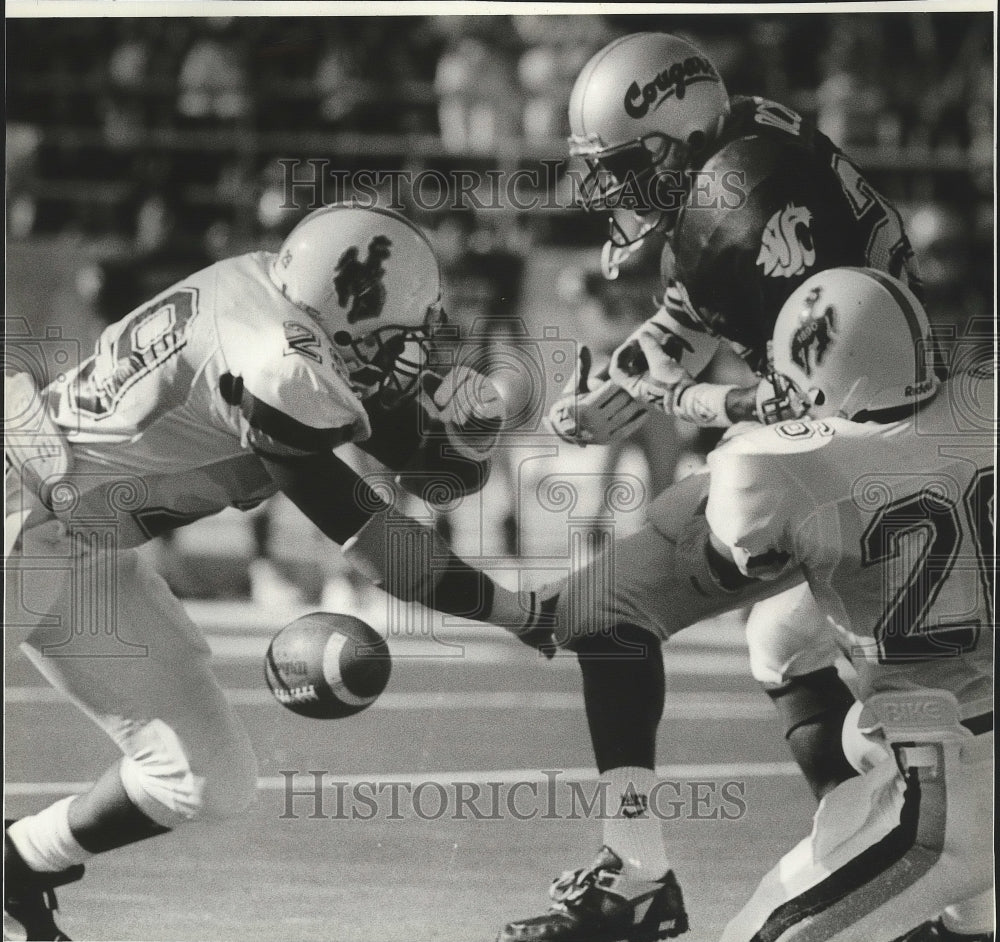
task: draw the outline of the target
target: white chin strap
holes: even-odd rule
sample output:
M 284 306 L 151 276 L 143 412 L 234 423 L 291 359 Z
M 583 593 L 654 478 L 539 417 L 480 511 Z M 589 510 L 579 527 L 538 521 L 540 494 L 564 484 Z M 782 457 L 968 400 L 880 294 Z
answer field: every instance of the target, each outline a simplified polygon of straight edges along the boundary
M 604 243 L 601 256 L 601 268 L 603 276 L 608 280 L 614 280 L 618 277 L 621 265 L 641 248 L 644 241 L 644 237 L 658 225 L 659 218 L 653 221 L 644 223 L 640 229 L 635 240 L 626 246 L 616 246 L 610 239 Z
M 841 404 L 834 414 L 850 419 L 856 414 L 861 411 L 866 407 L 867 403 L 862 403 L 856 404 L 854 401 L 857 396 L 858 389 L 866 382 L 866 377 L 859 377 L 851 386 L 844 398 Z

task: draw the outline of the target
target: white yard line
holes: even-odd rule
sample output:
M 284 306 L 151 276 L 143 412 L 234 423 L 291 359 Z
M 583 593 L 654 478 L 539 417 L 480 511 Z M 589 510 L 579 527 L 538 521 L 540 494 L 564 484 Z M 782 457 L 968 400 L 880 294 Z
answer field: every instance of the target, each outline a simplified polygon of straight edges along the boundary
M 426 637 L 403 636 L 389 637 L 388 641 L 393 658 L 399 663 L 408 659 L 489 664 L 515 664 L 523 667 L 535 662 L 547 669 L 579 669 L 577 659 L 573 654 L 564 653 L 547 662 L 541 656 L 515 642 L 497 641 L 470 641 L 454 642 L 449 639 Z M 668 671 L 704 675 L 712 674 L 749 675 L 749 662 L 745 651 L 735 652 L 681 650 L 667 643 L 664 647 L 664 662 Z M 228 661 L 264 659 L 269 639 L 264 635 L 216 635 L 207 636 L 214 657 Z
M 189 615 L 206 633 L 223 634 L 262 634 L 268 638 L 299 615 L 318 610 L 318 605 L 279 609 L 270 609 L 252 602 L 210 601 L 187 600 L 183 603 Z M 678 647 L 740 648 L 745 645 L 743 623 L 737 613 L 728 613 L 717 618 L 681 631 L 671 639 L 670 646 Z M 451 643 L 487 640 L 504 637 L 497 628 L 468 621 L 455 624 L 434 626 L 434 635 L 443 642 Z M 384 633 L 388 619 L 384 599 L 381 604 L 363 604 L 351 613 L 368 622 Z M 424 613 L 428 622 L 433 618 L 439 621 L 440 617 Z
M 399 783 L 416 786 L 424 782 L 444 784 L 458 783 L 485 784 L 491 783 L 510 784 L 520 782 L 539 783 L 595 780 L 597 773 L 591 766 L 560 769 L 554 767 L 548 770 L 528 769 L 484 770 L 404 773 L 324 774 L 321 780 L 323 787 L 343 786 L 349 789 L 362 783 L 387 784 Z M 801 774 L 794 762 L 739 762 L 731 763 L 674 764 L 656 767 L 658 777 L 666 780 L 683 779 L 726 780 L 752 778 L 776 778 L 793 777 Z M 3 788 L 7 797 L 64 795 L 85 791 L 93 783 L 87 782 L 7 782 Z M 298 772 L 294 777 L 278 776 L 265 776 L 258 779 L 258 790 L 282 792 L 291 787 L 298 793 L 314 786 L 314 776 Z
M 558 711 L 582 709 L 582 695 L 576 692 L 526 690 L 522 691 L 447 691 L 385 692 L 369 709 L 377 710 L 408 711 L 427 709 L 452 711 L 485 709 Z M 666 695 L 666 712 L 671 718 L 696 720 L 763 719 L 773 716 L 774 709 L 764 696 L 756 694 L 724 693 L 674 692 Z M 5 690 L 6 705 L 69 703 L 57 690 L 46 686 L 18 686 Z M 263 684 L 259 687 L 226 689 L 227 700 L 235 706 L 272 705 L 275 701 Z

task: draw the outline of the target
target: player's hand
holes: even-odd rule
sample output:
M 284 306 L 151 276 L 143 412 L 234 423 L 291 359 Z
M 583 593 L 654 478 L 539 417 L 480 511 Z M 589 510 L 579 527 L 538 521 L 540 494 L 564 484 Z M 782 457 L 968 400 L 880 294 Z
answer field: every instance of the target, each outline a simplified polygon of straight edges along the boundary
M 557 647 L 554 634 L 555 620 L 555 611 L 559 596 L 565 587 L 564 583 L 549 585 L 538 590 L 528 591 L 523 590 L 516 593 L 519 615 L 517 619 L 506 619 L 498 612 L 496 622 L 524 644 L 538 651 L 549 659 L 553 658 Z
M 610 370 L 611 379 L 637 401 L 646 403 L 668 413 L 673 413 L 676 401 L 684 390 L 694 384 L 695 380 L 677 360 L 667 352 L 674 336 L 653 318 L 645 323 L 626 340 L 612 355 Z
M 424 373 L 421 404 L 431 419 L 441 423 L 447 434 L 450 443 L 462 455 L 477 461 L 487 460 L 493 451 L 506 419 L 506 403 L 491 379 L 483 374 L 463 366 L 458 366 L 442 378 L 432 373 Z
M 602 380 L 591 375 L 592 358 L 588 347 L 581 347 L 574 376 L 563 391 L 563 395 L 552 405 L 547 417 L 547 422 L 556 435 L 563 440 L 583 447 L 589 444 L 608 444 L 628 436 L 646 421 L 646 409 L 610 379 Z

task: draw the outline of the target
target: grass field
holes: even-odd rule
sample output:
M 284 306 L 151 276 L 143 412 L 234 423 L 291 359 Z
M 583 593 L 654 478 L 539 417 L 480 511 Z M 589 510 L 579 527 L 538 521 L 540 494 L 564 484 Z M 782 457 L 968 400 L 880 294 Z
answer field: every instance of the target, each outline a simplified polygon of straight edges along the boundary
M 92 861 L 84 881 L 60 890 L 61 923 L 73 939 L 325 940 L 329 942 L 487 942 L 507 919 L 541 912 L 551 877 L 589 861 L 600 845 L 600 820 L 565 813 L 571 779 L 593 790 L 590 752 L 575 660 L 543 661 L 512 640 L 487 629 L 458 629 L 445 640 L 464 647 L 443 649 L 423 639 L 390 639 L 395 665 L 389 688 L 375 707 L 347 721 L 319 722 L 297 717 L 274 703 L 263 684 L 261 658 L 269 635 L 287 619 L 245 606 L 199 605 L 192 610 L 213 645 L 218 675 L 248 727 L 261 762 L 259 801 L 251 812 L 231 824 L 196 826 Z M 688 900 L 692 940 L 713 940 L 777 857 L 808 831 L 813 803 L 790 761 L 769 703 L 750 678 L 739 626 L 729 620 L 693 629 L 667 645 L 668 699 L 658 752 L 677 818 L 663 822 L 672 858 Z M 6 814 L 22 816 L 94 779 L 115 756 L 114 748 L 84 717 L 58 699 L 24 659 L 14 655 L 7 663 Z M 427 782 L 418 805 L 404 796 L 396 808 L 384 799 L 376 812 L 355 801 L 337 817 L 335 781 L 347 790 L 365 780 L 403 789 Z M 327 771 L 322 818 L 310 798 L 296 798 L 289 818 L 285 772 Z M 746 811 L 733 819 L 722 817 L 721 787 L 734 781 Z M 557 779 L 556 813 L 525 784 L 513 802 L 518 821 L 506 804 L 517 781 L 534 782 L 540 796 Z M 463 782 L 467 798 L 479 784 L 481 801 L 458 809 L 455 782 Z M 293 780 L 303 790 L 314 780 L 304 773 Z M 489 788 L 504 797 L 489 805 Z

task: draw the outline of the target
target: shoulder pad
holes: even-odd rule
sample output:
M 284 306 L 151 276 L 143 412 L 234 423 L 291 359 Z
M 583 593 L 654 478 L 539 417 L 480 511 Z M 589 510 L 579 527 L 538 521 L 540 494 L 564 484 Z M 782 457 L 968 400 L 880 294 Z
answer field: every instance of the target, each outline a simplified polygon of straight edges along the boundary
M 737 563 L 744 574 L 760 578 L 772 578 L 784 572 L 789 562 L 790 547 L 786 545 L 787 526 L 796 507 L 795 500 L 807 497 L 804 490 L 795 494 L 795 475 L 789 473 L 782 455 L 809 449 L 803 443 L 825 441 L 818 431 L 796 437 L 786 438 L 774 427 L 763 427 L 732 437 L 708 455 L 711 483 L 706 516 L 715 535 L 730 548 Z M 784 425 L 803 427 L 814 424 L 798 422 Z
M 349 441 L 362 441 L 370 435 L 368 417 L 359 399 L 352 391 L 341 363 L 317 325 L 300 313 L 283 321 L 271 320 L 258 324 L 254 335 L 227 357 L 231 372 L 223 379 L 221 393 L 229 404 L 238 406 L 249 427 L 249 441 L 267 451 L 279 446 L 299 452 L 325 451 Z
M 725 455 L 741 455 L 778 456 L 812 451 L 824 446 L 836 433 L 836 427 L 840 420 L 822 420 L 796 419 L 765 427 L 755 422 L 739 423 L 726 433 L 720 446 L 710 453 L 709 460 L 721 453 Z

